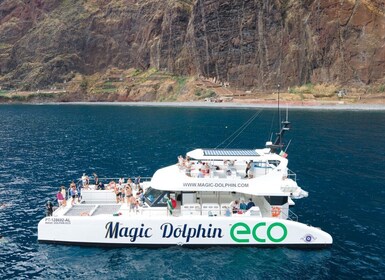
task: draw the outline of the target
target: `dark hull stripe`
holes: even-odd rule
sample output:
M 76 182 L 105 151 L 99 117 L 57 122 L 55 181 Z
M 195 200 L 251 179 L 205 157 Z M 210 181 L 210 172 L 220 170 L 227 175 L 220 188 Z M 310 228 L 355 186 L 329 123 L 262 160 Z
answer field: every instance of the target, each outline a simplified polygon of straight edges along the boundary
M 318 244 L 314 243 L 304 244 L 185 244 L 181 245 L 175 244 L 157 244 L 119 243 L 104 243 L 82 242 L 63 241 L 43 240 L 37 240 L 41 243 L 53 244 L 82 246 L 91 247 L 119 248 L 126 247 L 131 247 L 154 248 L 164 248 L 178 246 L 190 248 L 195 248 L 220 247 L 250 247 L 273 248 L 282 248 L 305 249 L 311 249 L 309 250 L 317 249 L 321 249 L 330 248 L 333 244 Z

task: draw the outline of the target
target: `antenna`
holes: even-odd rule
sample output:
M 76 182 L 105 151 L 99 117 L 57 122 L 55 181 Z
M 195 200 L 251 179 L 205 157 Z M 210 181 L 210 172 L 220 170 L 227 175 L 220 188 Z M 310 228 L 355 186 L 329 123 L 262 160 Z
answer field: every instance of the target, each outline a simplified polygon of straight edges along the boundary
M 281 111 L 279 107 L 280 95 L 279 97 L 280 89 L 281 85 L 279 84 L 277 85 L 278 93 L 278 129 L 281 129 Z M 281 145 L 282 144 L 281 141 L 281 137 L 279 137 L 279 143 L 277 144 Z
M 281 119 L 280 104 L 280 84 L 277 84 L 278 96 L 278 129 L 281 129 Z

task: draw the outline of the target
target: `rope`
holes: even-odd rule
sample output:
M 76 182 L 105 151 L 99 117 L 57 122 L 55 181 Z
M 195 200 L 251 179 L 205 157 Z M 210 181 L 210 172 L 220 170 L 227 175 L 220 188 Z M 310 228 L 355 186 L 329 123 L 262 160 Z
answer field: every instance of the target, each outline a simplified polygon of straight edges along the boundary
M 247 121 L 239 128 L 232 134 L 218 145 L 214 148 L 216 149 L 225 143 L 232 138 L 234 138 L 223 148 L 226 148 L 238 138 L 240 134 L 242 134 L 245 129 L 250 125 L 261 112 L 263 110 L 259 110 L 261 111 L 258 111 Z

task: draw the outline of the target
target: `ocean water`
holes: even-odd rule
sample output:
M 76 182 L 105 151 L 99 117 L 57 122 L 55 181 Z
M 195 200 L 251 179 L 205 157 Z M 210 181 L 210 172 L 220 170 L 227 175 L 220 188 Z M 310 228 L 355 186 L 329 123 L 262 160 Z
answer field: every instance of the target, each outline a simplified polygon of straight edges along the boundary
M 58 187 L 80 177 L 83 172 L 91 175 L 94 171 L 101 177 L 151 176 L 158 168 L 174 163 L 178 155 L 199 147 L 215 147 L 255 115 L 255 119 L 234 141 L 230 141 L 228 148 L 260 148 L 278 128 L 276 110 L 244 109 L 216 109 L 78 105 L 0 105 L 0 235 L 0 279 L 91 279 L 327 279 L 385 279 L 385 273 L 385 182 L 384 170 L 385 158 L 385 113 L 377 111 L 317 111 L 295 110 L 289 112 L 293 127 L 285 139 L 292 140 L 288 149 L 290 167 L 297 175 L 299 185 L 309 192 L 309 198 L 296 201 L 294 211 L 302 222 L 320 227 L 334 236 L 334 245 L 326 250 L 309 250 L 212 247 L 203 249 L 176 247 L 157 249 L 129 248 L 113 249 L 41 244 L 37 243 L 37 224 L 44 215 L 44 204 L 49 199 L 53 200 Z

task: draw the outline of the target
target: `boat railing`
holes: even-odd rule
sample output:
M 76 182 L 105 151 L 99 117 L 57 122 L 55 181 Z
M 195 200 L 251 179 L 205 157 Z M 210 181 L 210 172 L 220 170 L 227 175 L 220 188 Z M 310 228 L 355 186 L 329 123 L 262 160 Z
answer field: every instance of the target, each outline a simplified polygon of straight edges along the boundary
M 98 182 L 101 182 L 106 185 L 112 181 L 113 181 L 118 184 L 120 178 L 110 177 L 105 177 L 101 178 L 98 178 Z M 147 182 L 151 181 L 151 177 L 140 177 L 140 183 Z M 82 188 L 83 186 L 82 179 L 78 179 L 76 184 L 78 189 Z M 134 184 L 137 177 L 121 177 L 125 179 L 125 183 L 127 183 L 127 180 L 130 179 Z M 90 178 L 89 180 L 89 184 L 92 185 L 96 184 L 95 183 L 95 178 Z
M 288 209 L 288 216 L 286 213 L 282 212 L 281 213 L 284 219 L 286 219 L 298 222 L 298 215 L 293 212 L 292 210 Z
M 287 178 L 291 179 L 296 182 L 296 173 L 295 173 L 288 168 L 287 171 Z
M 120 178 L 112 177 L 101 177 L 103 178 L 98 178 L 98 182 L 102 182 L 104 185 L 108 185 L 109 182 L 114 181 L 118 184 Z M 76 180 L 76 187 L 79 194 L 80 191 L 82 187 L 83 189 L 83 183 L 81 178 Z M 150 182 L 152 177 L 140 177 L 140 183 L 149 182 Z M 131 177 L 127 176 L 125 177 L 120 177 L 125 179 L 125 184 L 126 184 L 128 179 L 131 179 L 134 184 L 137 177 Z M 70 191 L 71 188 L 69 187 L 66 191 L 66 199 L 68 200 L 71 198 Z M 95 179 L 96 178 L 92 177 L 90 178 L 89 179 L 89 184 L 91 185 L 95 185 Z

